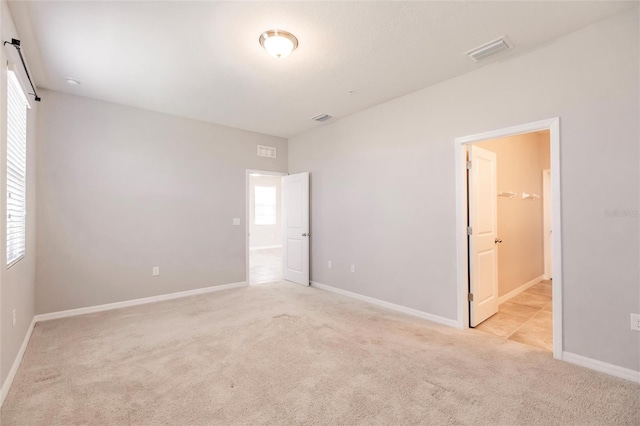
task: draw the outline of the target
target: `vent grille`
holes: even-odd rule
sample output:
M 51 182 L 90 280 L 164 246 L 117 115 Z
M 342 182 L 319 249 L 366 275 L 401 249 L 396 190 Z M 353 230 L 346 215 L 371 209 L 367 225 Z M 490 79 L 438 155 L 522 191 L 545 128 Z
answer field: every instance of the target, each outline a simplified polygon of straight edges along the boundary
M 323 122 L 328 120 L 332 118 L 333 117 L 327 114 L 320 114 L 310 118 L 313 120 L 319 122 Z
M 277 152 L 276 148 L 268 146 L 258 145 L 257 148 L 257 155 L 261 157 L 276 158 Z
M 483 45 L 473 49 L 465 53 L 467 55 L 474 61 L 476 62 L 509 49 L 512 47 L 511 43 L 505 37 L 501 37 L 497 39 L 487 43 Z

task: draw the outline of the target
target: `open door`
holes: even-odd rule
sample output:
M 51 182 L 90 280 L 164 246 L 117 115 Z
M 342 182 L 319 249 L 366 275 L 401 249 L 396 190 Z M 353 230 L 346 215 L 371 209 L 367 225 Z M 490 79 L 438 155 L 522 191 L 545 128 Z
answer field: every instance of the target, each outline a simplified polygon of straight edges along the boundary
M 544 264 L 544 278 L 548 280 L 552 279 L 552 228 L 551 187 L 551 171 L 548 169 L 543 170 L 543 224 Z
M 309 173 L 301 173 L 282 177 L 282 217 L 284 229 L 283 234 L 283 279 L 309 287 L 309 236 Z
M 497 245 L 500 241 L 497 237 L 497 192 L 496 153 L 471 145 L 469 149 L 468 185 L 469 207 L 468 217 L 469 239 L 470 326 L 474 327 L 486 319 L 498 312 L 498 260 Z

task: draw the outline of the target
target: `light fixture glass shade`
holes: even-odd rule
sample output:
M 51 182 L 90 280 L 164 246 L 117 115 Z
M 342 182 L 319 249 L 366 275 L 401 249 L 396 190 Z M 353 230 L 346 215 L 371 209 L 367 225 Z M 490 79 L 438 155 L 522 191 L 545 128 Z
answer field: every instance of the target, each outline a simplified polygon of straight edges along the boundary
M 270 30 L 261 34 L 259 39 L 260 43 L 269 54 L 277 58 L 284 58 L 290 55 L 292 51 L 296 49 L 298 45 L 298 39 L 290 33 L 282 30 Z

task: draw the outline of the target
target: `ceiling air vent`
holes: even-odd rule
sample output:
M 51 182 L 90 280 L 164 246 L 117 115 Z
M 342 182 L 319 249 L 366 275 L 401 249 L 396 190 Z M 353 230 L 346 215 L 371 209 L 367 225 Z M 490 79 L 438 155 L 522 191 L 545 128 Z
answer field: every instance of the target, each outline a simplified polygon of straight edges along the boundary
M 311 118 L 311 119 L 318 122 L 323 122 L 328 120 L 332 118 L 330 115 L 326 114 L 320 114 L 318 115 Z
M 275 158 L 277 153 L 275 147 L 265 146 L 261 145 L 257 145 L 257 155 L 262 157 Z
M 511 43 L 503 36 L 471 50 L 465 53 L 467 55 L 476 62 L 496 54 L 507 50 L 512 47 Z

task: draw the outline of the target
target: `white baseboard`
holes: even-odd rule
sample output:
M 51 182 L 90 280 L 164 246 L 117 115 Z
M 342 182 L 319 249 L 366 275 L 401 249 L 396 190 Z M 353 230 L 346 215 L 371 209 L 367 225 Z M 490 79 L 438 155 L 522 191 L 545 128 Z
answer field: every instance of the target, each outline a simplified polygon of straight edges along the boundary
M 7 377 L 2 385 L 0 389 L 0 406 L 1 408 L 12 384 L 19 367 L 21 363 L 35 326 L 36 320 L 34 316 L 26 333 L 22 344 L 15 358 L 12 366 Z
M 570 363 L 591 369 L 600 372 L 624 379 L 637 383 L 640 383 L 640 371 L 633 370 L 586 357 L 569 352 L 563 352 L 562 360 Z
M 254 247 L 250 247 L 250 250 L 258 250 L 269 249 L 282 248 L 282 245 L 272 245 L 270 246 L 264 246 Z
M 537 277 L 530 281 L 505 294 L 498 299 L 498 304 L 501 304 L 516 296 L 525 291 L 534 285 L 544 280 L 544 275 L 539 275 L 541 276 Z
M 246 286 L 248 282 L 244 281 L 242 282 L 232 283 L 185 291 L 143 298 L 82 308 L 68 310 L 50 313 L 35 315 L 35 321 L 38 322 L 87 314 L 110 310 L 169 300 L 208 293 L 230 289 Z
M 456 328 L 460 328 L 457 320 L 450 319 L 436 315 L 399 305 L 348 291 L 317 282 L 311 280 L 311 285 L 316 288 L 328 291 L 366 302 L 392 310 L 431 321 L 440 324 Z

